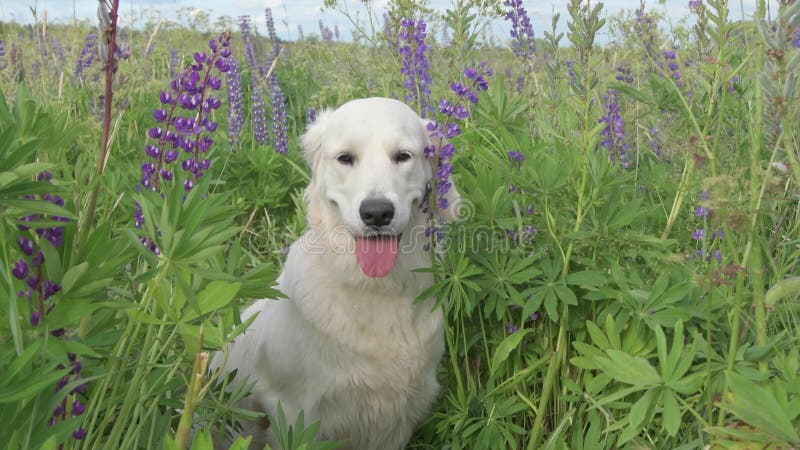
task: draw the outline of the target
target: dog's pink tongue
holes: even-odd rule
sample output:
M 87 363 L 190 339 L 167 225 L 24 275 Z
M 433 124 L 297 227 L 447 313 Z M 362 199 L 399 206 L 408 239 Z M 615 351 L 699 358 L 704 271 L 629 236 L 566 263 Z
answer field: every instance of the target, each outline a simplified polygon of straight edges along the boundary
M 356 256 L 358 263 L 365 275 L 372 277 L 385 277 L 391 272 L 395 264 L 398 251 L 398 246 L 396 236 L 383 236 L 381 237 L 364 237 L 356 239 Z

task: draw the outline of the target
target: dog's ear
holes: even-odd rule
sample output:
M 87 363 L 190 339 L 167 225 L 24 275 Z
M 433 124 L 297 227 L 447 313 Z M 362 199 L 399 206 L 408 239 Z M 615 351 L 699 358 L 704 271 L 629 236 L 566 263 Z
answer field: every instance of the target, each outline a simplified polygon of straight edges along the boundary
M 445 195 L 448 205 L 446 209 L 441 211 L 441 213 L 447 221 L 453 221 L 459 219 L 459 212 L 461 205 L 461 196 L 450 174 L 448 181 L 451 187 Z M 438 136 L 431 136 L 431 129 L 434 123 L 426 119 L 420 119 L 430 147 L 435 147 L 437 150 L 442 148 L 442 146 L 448 143 L 444 137 Z M 431 167 L 431 174 L 435 174 L 437 168 L 434 166 L 435 162 L 435 158 L 429 157 L 428 160 Z
M 330 121 L 333 111 L 332 109 L 324 109 L 318 113 L 317 118 L 312 122 L 307 125 L 306 132 L 301 136 L 300 141 L 303 151 L 304 158 L 309 166 L 313 171 L 316 167 L 321 154 L 321 150 L 323 137 Z

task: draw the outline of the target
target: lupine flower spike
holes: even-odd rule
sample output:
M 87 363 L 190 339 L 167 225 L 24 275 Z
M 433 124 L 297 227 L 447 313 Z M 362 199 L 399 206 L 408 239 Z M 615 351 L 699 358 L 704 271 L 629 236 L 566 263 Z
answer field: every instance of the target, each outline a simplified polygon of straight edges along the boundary
M 416 22 L 412 19 L 403 19 L 401 23 L 401 29 L 398 35 L 399 45 L 399 52 L 403 60 L 401 72 L 405 77 L 404 86 L 406 90 L 405 101 L 415 106 L 421 117 L 426 117 L 433 109 L 429 103 L 431 79 L 429 73 L 429 67 L 427 55 L 428 47 L 424 41 L 427 35 L 425 22 L 421 19 Z
M 178 160 L 182 151 L 188 158 L 182 160 L 180 165 L 187 174 L 184 178 L 184 187 L 188 192 L 210 166 L 210 161 L 206 156 L 213 142 L 209 134 L 216 130 L 218 124 L 210 119 L 210 112 L 221 107 L 221 102 L 212 94 L 221 88 L 221 80 L 214 72 L 227 73 L 230 67 L 227 60 L 230 55 L 230 34 L 226 32 L 208 43 L 212 54 L 194 53 L 194 63 L 170 84 L 170 91 L 162 91 L 160 95 L 161 106 L 153 111 L 153 116 L 158 125 L 149 129 L 148 136 L 155 142 L 145 145 L 145 151 L 148 158 L 141 166 L 142 174 L 140 186 L 148 190 L 156 191 L 160 181 L 172 181 L 174 174 L 171 164 Z M 186 115 L 178 114 L 183 110 Z
M 629 154 L 630 146 L 626 141 L 625 128 L 625 123 L 621 116 L 620 109 L 617 103 L 615 91 L 609 90 L 605 96 L 606 104 L 606 115 L 601 118 L 599 122 L 607 124 L 601 133 L 602 138 L 601 145 L 607 149 L 609 153 L 609 157 L 612 162 L 618 161 L 623 168 L 628 168 L 630 164 Z
M 478 92 L 488 89 L 487 77 L 494 73 L 483 61 L 478 67 L 465 69 L 463 75 L 468 81 L 466 85 L 459 81 L 451 83 L 450 88 L 455 95 L 453 103 L 446 99 L 439 101 L 438 106 L 438 112 L 443 115 L 444 121 L 430 121 L 427 127 L 434 144 L 425 149 L 425 156 L 434 160 L 436 168 L 433 179 L 422 205 L 423 209 L 429 216 L 429 226 L 425 233 L 430 236 L 437 224 L 433 223 L 434 213 L 437 209 L 441 210 L 448 209 L 450 205 L 446 197 L 452 186 L 449 180 L 453 170 L 451 159 L 455 150 L 453 144 L 447 141 L 461 134 L 461 129 L 454 120 L 462 121 L 469 117 L 469 111 L 465 102 L 478 103 Z M 436 238 L 440 237 L 437 231 Z
M 503 4 L 509 8 L 505 15 L 505 19 L 511 22 L 511 29 L 510 34 L 512 38 L 511 43 L 511 49 L 516 56 L 524 61 L 535 56 L 536 49 L 533 30 L 530 19 L 526 10 L 522 5 L 522 0 L 505 0 Z
M 211 162 L 206 155 L 214 142 L 210 135 L 217 129 L 217 122 L 211 120 L 211 112 L 221 107 L 221 102 L 213 93 L 221 88 L 221 80 L 218 74 L 229 72 L 230 42 L 230 33 L 226 32 L 209 42 L 210 55 L 203 52 L 194 54 L 194 63 L 170 83 L 170 90 L 161 92 L 160 97 L 161 106 L 152 112 L 157 125 L 148 130 L 148 137 L 152 140 L 145 145 L 146 160 L 141 165 L 142 176 L 137 188 L 158 192 L 160 183 L 172 181 L 175 177 L 174 163 L 180 159 L 180 167 L 184 170 L 183 187 L 189 192 L 210 167 Z M 136 203 L 135 227 L 141 229 L 145 222 L 141 206 Z M 142 243 L 158 255 L 156 245 L 147 238 L 142 238 Z

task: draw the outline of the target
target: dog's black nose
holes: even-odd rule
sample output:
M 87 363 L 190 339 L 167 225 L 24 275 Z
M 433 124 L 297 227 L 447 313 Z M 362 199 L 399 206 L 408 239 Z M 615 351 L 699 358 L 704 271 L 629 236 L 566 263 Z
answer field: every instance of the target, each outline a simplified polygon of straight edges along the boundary
M 393 219 L 394 213 L 394 206 L 392 202 L 386 199 L 366 199 L 360 204 L 359 213 L 362 220 L 367 226 L 378 227 L 389 225 Z

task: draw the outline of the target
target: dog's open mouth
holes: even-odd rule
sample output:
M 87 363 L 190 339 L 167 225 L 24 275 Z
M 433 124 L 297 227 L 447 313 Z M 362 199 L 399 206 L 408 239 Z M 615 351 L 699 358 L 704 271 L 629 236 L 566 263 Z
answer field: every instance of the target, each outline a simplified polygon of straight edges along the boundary
M 395 264 L 398 252 L 398 245 L 399 235 L 378 234 L 380 235 L 367 235 L 356 238 L 356 255 L 357 261 L 363 273 L 370 277 L 384 277 L 390 274 Z

